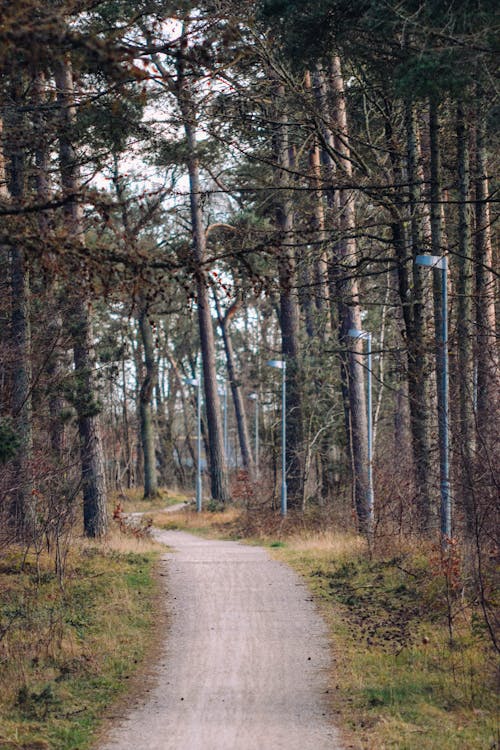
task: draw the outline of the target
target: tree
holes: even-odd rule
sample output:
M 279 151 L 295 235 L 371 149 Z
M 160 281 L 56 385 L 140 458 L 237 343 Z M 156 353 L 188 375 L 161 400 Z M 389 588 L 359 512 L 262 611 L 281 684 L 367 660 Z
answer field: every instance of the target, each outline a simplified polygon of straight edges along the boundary
M 99 419 L 99 406 L 96 399 L 93 372 L 94 368 L 93 333 L 88 300 L 83 297 L 80 289 L 68 285 L 67 290 L 69 297 L 66 323 L 72 337 L 75 371 L 75 407 L 77 411 L 82 472 L 83 511 L 85 532 L 88 536 L 99 537 L 105 533 L 107 525 L 106 490 L 104 464 Z M 70 60 L 67 58 L 54 63 L 54 76 L 57 89 L 57 98 L 60 109 L 59 152 L 62 188 L 67 202 L 64 209 L 65 223 L 69 242 L 84 245 L 83 208 L 77 197 L 80 191 L 77 157 L 70 136 L 75 116 L 73 79 Z

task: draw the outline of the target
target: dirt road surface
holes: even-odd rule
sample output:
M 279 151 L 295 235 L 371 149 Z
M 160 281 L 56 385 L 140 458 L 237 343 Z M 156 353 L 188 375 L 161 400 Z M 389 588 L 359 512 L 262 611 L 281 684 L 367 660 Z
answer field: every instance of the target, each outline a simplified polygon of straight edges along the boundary
M 340 741 L 328 713 L 328 681 L 329 653 L 324 623 L 316 612 L 307 589 L 290 569 L 270 558 L 264 549 L 231 542 L 204 540 L 183 532 L 157 531 L 157 538 L 174 550 L 166 555 L 166 593 L 171 611 L 162 654 L 156 666 L 151 690 L 108 733 L 99 750 L 286 750 L 340 750 Z

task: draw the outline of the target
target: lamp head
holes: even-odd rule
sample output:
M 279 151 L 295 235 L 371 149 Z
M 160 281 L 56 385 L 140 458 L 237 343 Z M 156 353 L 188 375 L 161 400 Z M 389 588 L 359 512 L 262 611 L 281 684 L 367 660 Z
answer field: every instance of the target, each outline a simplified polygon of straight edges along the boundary
M 434 268 L 441 270 L 447 270 L 447 260 L 445 256 L 439 256 L 429 255 L 417 255 L 415 259 L 415 263 L 420 266 Z
M 286 362 L 283 360 L 269 360 L 266 364 L 271 367 L 282 370 L 286 369 Z
M 350 329 L 348 332 L 348 336 L 355 339 L 369 339 L 371 335 L 370 333 L 363 330 L 357 329 Z

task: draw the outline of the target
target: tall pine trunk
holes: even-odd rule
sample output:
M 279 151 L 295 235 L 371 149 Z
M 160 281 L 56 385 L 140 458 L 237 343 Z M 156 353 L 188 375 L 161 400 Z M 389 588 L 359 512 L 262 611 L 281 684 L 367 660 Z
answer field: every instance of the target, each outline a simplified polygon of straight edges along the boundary
M 107 528 L 106 490 L 104 459 L 99 420 L 99 407 L 97 402 L 93 375 L 94 369 L 93 335 L 89 301 L 83 296 L 80 289 L 69 288 L 70 301 L 67 316 L 67 324 L 73 343 L 76 389 L 76 404 L 81 456 L 84 530 L 87 536 L 98 537 L 103 535 Z M 59 154 L 62 186 L 65 199 L 65 221 L 68 239 L 75 244 L 84 244 L 83 209 L 77 197 L 80 188 L 80 180 L 76 154 L 72 143 L 70 134 L 75 121 L 74 86 L 70 60 L 54 62 L 54 74 L 60 111 Z
M 459 201 L 458 206 L 458 255 L 457 259 L 458 273 L 456 289 L 457 297 L 457 327 L 459 410 L 457 449 L 461 457 L 460 466 L 460 494 L 468 531 L 472 533 L 475 527 L 475 516 L 473 486 L 473 462 L 475 439 L 473 404 L 474 377 L 473 372 L 473 335 L 472 331 L 473 319 L 473 267 L 470 205 L 470 174 L 469 133 L 466 121 L 466 115 L 463 103 L 459 102 L 457 109 L 457 160 Z
M 210 303 L 208 283 L 203 265 L 206 257 L 206 235 L 203 217 L 199 159 L 197 153 L 196 122 L 195 105 L 189 83 L 184 73 L 182 51 L 178 63 L 178 98 L 187 144 L 187 156 L 190 190 L 190 203 L 193 244 L 192 253 L 195 269 L 198 320 L 203 368 L 203 377 L 210 463 L 211 493 L 213 499 L 223 503 L 229 501 L 230 497 L 223 442 L 223 431 L 216 373 L 216 362 L 215 339 Z
M 63 325 L 59 302 L 59 285 L 57 280 L 46 274 L 44 280 L 44 306 L 47 349 L 49 356 L 47 368 L 50 443 L 55 464 L 59 467 L 63 454 L 65 431 L 62 417 L 64 406 L 62 387 L 64 373 L 63 362 L 64 356 L 61 345 Z M 35 187 L 37 198 L 42 205 L 50 199 L 49 173 L 49 143 L 47 139 L 47 121 L 44 111 L 47 106 L 46 83 L 45 75 L 40 72 L 36 76 L 34 84 L 34 103 L 35 111 L 33 119 L 35 175 Z M 49 253 L 48 236 L 50 228 L 50 222 L 46 212 L 41 211 L 37 218 L 44 254 Z M 54 494 L 60 493 L 60 488 L 56 484 L 53 489 Z
M 439 256 L 444 255 L 442 199 L 441 173 L 439 103 L 432 96 L 429 104 L 430 183 L 430 214 L 432 255 Z M 445 413 L 445 403 L 442 382 L 445 352 L 443 351 L 442 336 L 443 311 L 441 281 L 441 274 L 432 271 L 435 338 L 436 382 L 436 387 L 438 414 L 440 480 L 442 488 L 444 482 L 450 482 L 449 471 L 448 439 L 445 430 L 449 415 Z
M 410 227 L 410 253 L 399 261 L 404 264 L 410 262 L 412 266 L 410 305 L 406 309 L 407 314 L 405 318 L 408 359 L 408 385 L 414 468 L 417 493 L 417 506 L 421 529 L 429 532 L 433 514 L 430 473 L 431 469 L 430 452 L 430 418 L 427 394 L 427 352 L 425 338 L 425 310 L 423 272 L 414 262 L 417 255 L 422 252 L 422 232 L 420 210 L 420 192 L 418 169 L 418 138 L 413 105 L 412 101 L 406 101 L 405 108 L 409 221 Z M 407 304 L 408 297 L 402 297 L 403 306 Z M 403 293 L 410 292 L 409 286 Z
M 12 372 L 12 404 L 13 422 L 19 443 L 13 463 L 15 487 L 9 516 L 15 538 L 30 542 L 35 532 L 35 512 L 33 496 L 32 457 L 33 440 L 32 427 L 32 393 L 30 303 L 30 283 L 26 252 L 18 237 L 11 249 L 11 310 Z M 7 159 L 6 177 L 11 204 L 20 206 L 25 196 L 25 122 L 21 113 L 23 84 L 20 76 L 16 74 L 11 88 L 10 111 L 6 120 L 5 148 Z
M 475 285 L 476 315 L 476 350 L 477 424 L 478 436 L 490 450 L 495 436 L 491 434 L 491 428 L 499 414 L 498 395 L 500 388 L 500 375 L 495 303 L 496 297 L 496 284 L 493 272 L 494 264 L 491 234 L 489 202 L 489 182 L 486 143 L 486 120 L 483 110 L 484 100 L 478 96 L 476 119 L 476 144 L 475 195 Z
M 289 190 L 289 171 L 291 167 L 290 148 L 284 100 L 284 85 L 276 84 L 276 99 L 278 106 L 274 144 L 276 166 L 275 175 L 275 183 L 280 188 L 276 211 L 278 267 L 280 294 L 280 319 L 282 350 L 282 355 L 286 363 L 287 395 L 286 423 L 287 429 L 286 454 L 288 505 L 289 509 L 300 509 L 303 504 L 304 475 L 303 468 L 303 434 L 302 387 L 299 360 L 299 310 L 296 268 L 293 246 L 293 232 L 294 226 L 293 205 Z
M 221 332 L 224 346 L 228 375 L 235 411 L 239 442 L 244 468 L 253 473 L 254 467 L 254 461 L 250 447 L 250 442 L 246 412 L 236 371 L 234 350 L 229 329 L 229 324 L 232 317 L 240 304 L 234 303 L 223 315 L 215 291 L 214 294 L 214 299 L 216 307 L 219 325 Z
M 339 225 L 339 239 L 334 249 L 334 262 L 336 269 L 336 293 L 338 304 L 339 342 L 343 352 L 342 372 L 347 390 L 349 410 L 349 440 L 353 473 L 353 492 L 360 533 L 369 533 L 368 466 L 368 437 L 364 371 L 365 363 L 362 351 L 363 341 L 349 337 L 349 329 L 362 329 L 361 313 L 357 281 L 348 266 L 355 263 L 357 255 L 355 198 L 353 190 L 343 188 L 338 191 Z M 335 146 L 345 183 L 352 178 L 352 167 L 343 76 L 339 57 L 334 57 L 330 66 L 330 82 L 332 98 L 332 116 L 336 131 Z
M 152 325 L 149 320 L 147 309 L 144 305 L 139 316 L 139 325 L 144 355 L 145 374 L 140 388 L 139 399 L 141 441 L 144 460 L 144 498 L 154 498 L 158 496 L 158 488 L 156 464 L 155 439 L 155 432 L 152 409 L 152 399 L 158 376 L 157 366 L 155 355 Z

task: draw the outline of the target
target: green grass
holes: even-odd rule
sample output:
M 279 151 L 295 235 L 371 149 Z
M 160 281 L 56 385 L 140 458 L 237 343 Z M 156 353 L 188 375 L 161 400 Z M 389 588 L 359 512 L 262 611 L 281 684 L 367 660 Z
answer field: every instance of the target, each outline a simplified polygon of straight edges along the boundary
M 463 606 L 457 593 L 452 605 L 454 616 L 451 642 L 447 622 L 447 610 L 444 581 L 423 555 L 413 553 L 394 558 L 370 560 L 366 554 L 358 550 L 337 556 L 324 549 L 320 551 L 295 549 L 292 541 L 285 549 L 275 550 L 274 555 L 294 566 L 307 580 L 331 629 L 336 664 L 331 678 L 335 685 L 333 708 L 340 711 L 344 725 L 352 735 L 355 747 L 382 750 L 389 748 L 396 750 L 492 750 L 499 747 L 498 695 L 495 691 L 496 659 L 483 629 L 474 626 L 478 619 L 473 605 Z
M 112 700 L 128 686 L 129 679 L 143 658 L 151 638 L 156 587 L 153 572 L 157 552 L 150 548 L 130 553 L 125 548 L 135 543 L 127 540 L 119 544 L 125 551 L 83 546 L 70 555 L 64 592 L 60 589 L 46 559 L 42 559 L 40 583 L 34 573 L 34 560 L 29 558 L 23 572 L 19 571 L 21 554 L 12 552 L 0 559 L 0 585 L 3 593 L 0 608 L 0 628 L 8 628 L 0 643 L 0 651 L 3 667 L 0 673 L 0 750 L 43 750 L 84 750 L 89 747 L 95 730 Z

